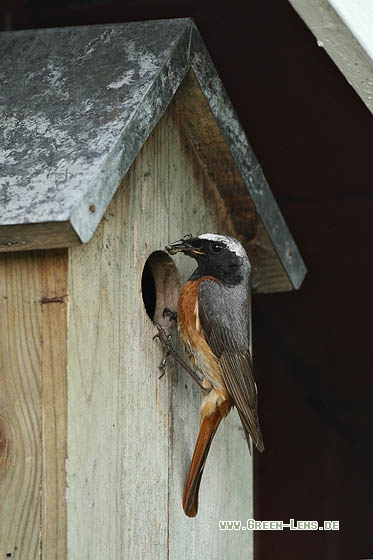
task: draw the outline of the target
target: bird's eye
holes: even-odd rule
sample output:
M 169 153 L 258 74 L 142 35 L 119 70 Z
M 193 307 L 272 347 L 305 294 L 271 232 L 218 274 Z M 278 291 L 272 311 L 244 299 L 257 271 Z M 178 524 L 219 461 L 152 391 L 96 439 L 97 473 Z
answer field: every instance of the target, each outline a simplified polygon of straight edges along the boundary
M 223 245 L 219 243 L 212 243 L 211 245 L 211 249 L 213 253 L 217 254 L 221 252 L 223 249 Z

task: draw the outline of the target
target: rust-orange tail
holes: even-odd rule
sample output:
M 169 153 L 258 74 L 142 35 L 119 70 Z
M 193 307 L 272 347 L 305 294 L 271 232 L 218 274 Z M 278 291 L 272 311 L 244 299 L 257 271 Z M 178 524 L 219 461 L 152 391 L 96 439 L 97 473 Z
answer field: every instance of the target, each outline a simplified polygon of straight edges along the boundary
M 190 466 L 183 497 L 183 508 L 186 515 L 190 517 L 195 517 L 198 510 L 198 492 L 205 464 L 211 443 L 222 418 L 220 411 L 217 408 L 210 416 L 204 417 L 202 421 Z
M 231 405 L 229 397 L 217 409 L 207 416 L 202 417 L 200 428 L 189 470 L 187 480 L 185 486 L 183 498 L 183 508 L 186 515 L 190 517 L 196 517 L 198 509 L 198 495 L 200 483 L 212 440 L 222 419 L 227 415 L 230 409 Z

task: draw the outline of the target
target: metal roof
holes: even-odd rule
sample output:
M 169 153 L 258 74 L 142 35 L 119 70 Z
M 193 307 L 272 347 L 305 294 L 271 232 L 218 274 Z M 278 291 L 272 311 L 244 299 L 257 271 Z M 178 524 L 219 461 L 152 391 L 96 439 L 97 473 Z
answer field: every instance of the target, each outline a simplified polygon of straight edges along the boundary
M 0 142 L 0 250 L 29 248 L 29 244 L 12 238 L 13 226 L 22 226 L 32 236 L 32 224 L 40 239 L 45 235 L 45 244 L 39 241 L 40 246 L 53 246 L 54 227 L 60 225 L 68 247 L 76 237 L 84 243 L 91 238 L 121 180 L 169 104 L 188 72 L 192 70 L 274 247 L 281 264 L 294 287 L 299 287 L 305 274 L 305 267 L 201 38 L 191 18 L 132 23 L 10 32 L 0 33 L 0 99 L 2 138 Z

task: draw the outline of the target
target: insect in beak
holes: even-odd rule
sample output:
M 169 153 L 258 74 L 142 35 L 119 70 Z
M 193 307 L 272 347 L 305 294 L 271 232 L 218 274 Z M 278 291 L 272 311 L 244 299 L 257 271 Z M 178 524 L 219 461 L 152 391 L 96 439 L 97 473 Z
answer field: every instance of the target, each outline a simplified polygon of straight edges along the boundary
M 175 242 L 174 242 L 170 244 L 165 247 L 167 251 L 170 255 L 173 255 L 179 252 L 190 251 L 194 248 L 191 245 L 187 243 L 182 240 L 179 241 Z
M 200 248 L 196 248 L 191 245 L 190 240 L 194 237 L 190 234 L 187 234 L 180 240 L 172 243 L 166 246 L 165 248 L 170 255 L 173 255 L 179 252 L 183 252 L 186 253 L 190 252 L 195 254 L 204 255 Z

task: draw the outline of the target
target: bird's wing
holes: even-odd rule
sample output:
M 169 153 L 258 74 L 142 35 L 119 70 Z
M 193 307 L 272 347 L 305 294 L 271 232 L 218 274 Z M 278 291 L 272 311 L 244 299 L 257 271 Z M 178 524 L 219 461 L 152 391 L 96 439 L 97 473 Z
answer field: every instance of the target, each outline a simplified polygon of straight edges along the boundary
M 223 297 L 216 298 L 218 289 L 216 283 L 212 288 L 215 292 L 207 294 L 206 287 L 201 286 L 199 293 L 199 302 L 198 307 L 199 319 L 205 338 L 211 349 L 218 359 L 221 367 L 223 379 L 229 394 L 238 411 L 249 447 L 251 438 L 259 451 L 263 451 L 264 447 L 257 412 L 257 390 L 253 375 L 252 361 L 248 347 L 248 322 L 240 317 L 235 317 L 233 311 L 235 307 L 226 292 L 219 294 Z M 238 315 L 241 310 L 237 310 Z

